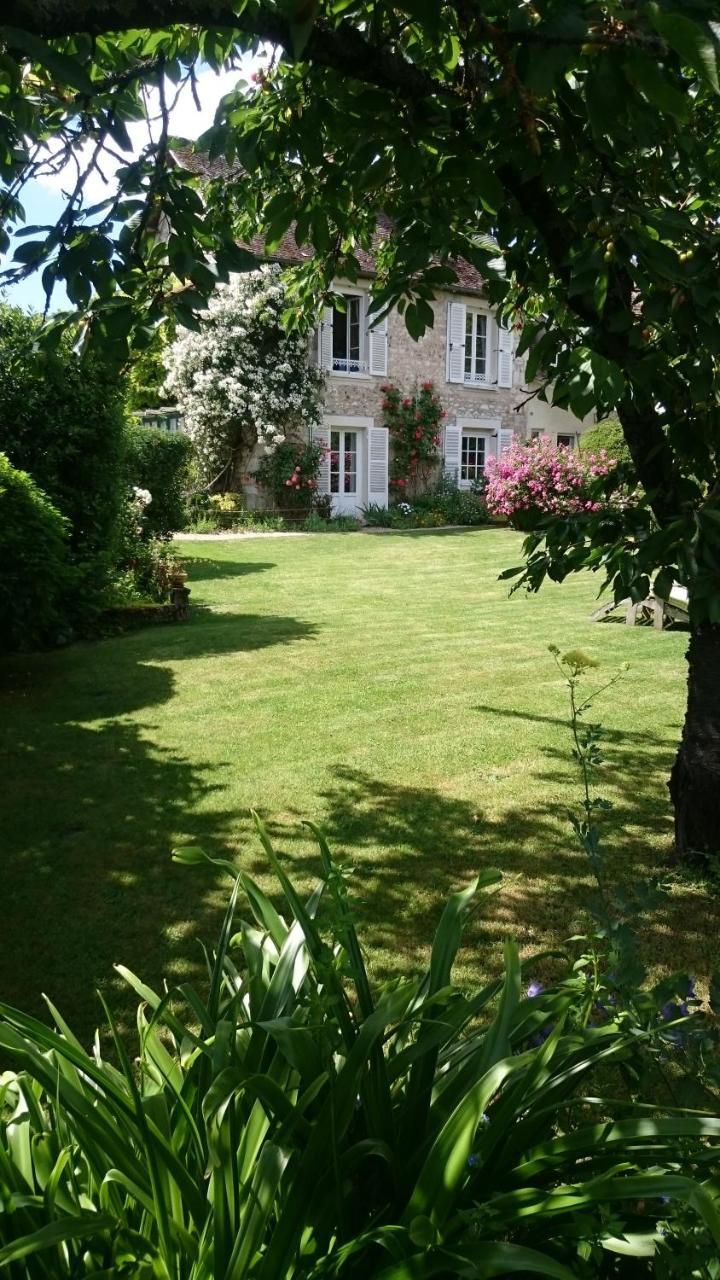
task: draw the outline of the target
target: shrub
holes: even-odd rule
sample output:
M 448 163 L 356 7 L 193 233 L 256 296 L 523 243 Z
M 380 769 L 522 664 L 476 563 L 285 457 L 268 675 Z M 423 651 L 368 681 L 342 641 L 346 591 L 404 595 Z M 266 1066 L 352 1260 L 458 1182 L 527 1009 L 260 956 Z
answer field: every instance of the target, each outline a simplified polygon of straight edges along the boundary
M 186 528 L 186 532 L 204 533 L 227 532 L 280 532 L 288 530 L 288 523 L 282 516 L 271 512 L 256 512 L 245 509 L 239 502 L 232 510 L 227 510 L 227 503 L 235 495 L 214 495 L 214 498 L 223 498 L 223 503 L 212 501 L 206 510 L 192 516 Z
M 255 474 L 256 482 L 269 493 L 281 508 L 309 511 L 314 502 L 317 489 L 319 468 L 325 452 L 325 446 L 316 441 L 305 443 L 300 441 L 286 440 L 277 445 L 273 451 L 262 458 Z
M 487 509 L 493 515 L 507 517 L 517 528 L 532 529 L 544 515 L 567 516 L 600 512 L 603 506 L 600 482 L 612 472 L 615 462 L 607 455 L 590 455 L 555 446 L 546 436 L 524 443 L 517 440 L 497 458 L 490 458 L 485 467 Z
M 111 608 L 120 603 L 153 602 L 161 603 L 166 600 L 172 572 L 180 563 L 166 540 L 147 535 L 146 522 L 154 500 L 148 490 L 136 488 L 129 491 L 122 511 L 116 570 L 110 595 Z
M 581 454 L 597 454 L 603 451 L 610 457 L 628 466 L 632 464 L 631 456 L 624 435 L 621 425 L 616 419 L 607 419 L 597 423 L 582 433 L 579 443 Z
M 63 594 L 67 588 L 68 568 L 67 563 L 68 523 L 28 474 L 13 467 L 4 454 L 0 453 L 0 648 L 4 651 L 29 648 L 55 640 L 63 628 Z
M 373 503 L 362 508 L 362 516 L 366 525 L 372 527 L 388 527 L 391 522 L 391 513 L 389 508 Z
M 316 511 L 312 511 L 303 522 L 302 529 L 308 532 L 356 532 L 360 527 L 360 521 L 354 517 L 346 515 L 339 515 L 328 518 L 319 515 Z
M 125 378 L 125 402 L 129 411 L 138 411 L 166 407 L 169 402 L 168 394 L 164 388 L 166 373 L 165 363 L 168 345 L 177 336 L 173 321 L 167 321 L 155 329 L 149 342 L 145 349 L 134 353 L 132 362 Z
M 441 515 L 443 524 L 467 526 L 473 526 L 487 523 L 488 517 L 487 506 L 484 495 L 484 485 L 468 490 L 460 489 L 453 476 L 443 475 L 434 490 L 427 494 L 420 495 L 413 501 L 413 509 L 418 516 L 425 514 Z
M 153 500 L 146 513 L 145 528 L 147 536 L 165 538 L 184 528 L 187 515 L 185 495 L 189 485 L 189 466 L 193 451 L 192 443 L 187 436 L 136 425 L 126 426 L 124 434 L 125 472 L 127 484 L 149 490 Z
M 403 396 L 397 387 L 387 383 L 381 388 L 383 395 L 382 408 L 391 443 L 390 487 L 396 495 L 413 497 L 426 489 L 438 463 L 443 419 L 445 415 L 431 381 L 424 381 L 419 390 L 408 396 Z
M 444 477 L 430 493 L 420 495 L 411 502 L 401 501 L 389 509 L 372 503 L 363 509 L 363 519 L 368 526 L 405 528 L 426 527 L 441 527 L 445 525 L 476 526 L 488 523 L 488 513 L 483 491 L 478 490 L 462 491 L 450 477 Z
M 245 503 L 244 498 L 241 494 L 229 492 L 211 494 L 207 496 L 206 512 L 215 522 L 215 527 L 219 530 L 232 530 L 243 515 Z
M 114 1063 L 84 1049 L 50 1004 L 55 1029 L 0 1004 L 2 1066 L 0 1263 L 28 1276 L 169 1276 L 309 1280 L 510 1275 L 522 1271 L 564 1279 L 608 1276 L 625 1254 L 663 1248 L 662 1223 L 691 1232 L 711 1260 L 720 1242 L 716 1156 L 710 1144 L 720 1133 L 715 1115 L 603 1099 L 602 1091 L 614 1067 L 632 1073 L 663 1032 L 610 1013 L 602 1026 L 590 1026 L 597 999 L 596 976 L 575 967 L 548 989 L 525 985 L 516 945 L 506 943 L 504 977 L 473 993 L 452 986 L 451 971 L 466 920 L 499 877 L 488 869 L 450 899 L 439 922 L 427 973 L 372 989 L 343 876 L 318 830 L 322 877 L 307 901 L 298 896 L 260 823 L 259 834 L 282 891 L 282 914 L 247 873 L 191 847 L 175 851 L 177 862 L 220 866 L 232 876 L 232 894 L 204 993 L 188 986 L 156 993 L 126 968 L 118 971 L 138 994 L 139 1055 L 135 1059 L 108 1011 Z
M 28 472 L 69 523 L 69 578 L 63 606 L 70 625 L 77 626 L 91 619 L 100 607 L 114 565 L 117 528 L 124 489 L 122 469 L 123 410 L 120 381 L 114 370 L 90 355 L 81 359 L 71 350 L 69 337 L 54 352 L 36 345 L 38 320 L 14 308 L 0 306 L 0 445 L 13 465 Z
M 277 266 L 268 266 L 236 276 L 227 285 L 219 284 L 203 316 L 200 331 L 182 331 L 167 353 L 167 389 L 184 414 L 186 429 L 196 446 L 198 460 L 206 482 L 220 481 L 227 488 L 257 443 L 268 454 L 289 435 L 300 434 L 320 421 L 323 375 L 308 363 L 307 335 L 298 329 L 289 331 L 283 322 L 283 314 L 288 305 L 287 287 Z

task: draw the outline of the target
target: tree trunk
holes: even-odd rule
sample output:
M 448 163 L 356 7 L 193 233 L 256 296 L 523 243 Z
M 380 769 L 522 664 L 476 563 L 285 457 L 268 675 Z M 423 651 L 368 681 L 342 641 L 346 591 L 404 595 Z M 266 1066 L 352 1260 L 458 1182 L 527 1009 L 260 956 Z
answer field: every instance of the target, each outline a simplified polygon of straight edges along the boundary
M 687 653 L 688 671 L 688 698 L 681 742 L 672 772 L 669 787 L 675 815 L 675 846 L 677 856 L 720 852 L 720 626 L 708 624 L 692 629 Z

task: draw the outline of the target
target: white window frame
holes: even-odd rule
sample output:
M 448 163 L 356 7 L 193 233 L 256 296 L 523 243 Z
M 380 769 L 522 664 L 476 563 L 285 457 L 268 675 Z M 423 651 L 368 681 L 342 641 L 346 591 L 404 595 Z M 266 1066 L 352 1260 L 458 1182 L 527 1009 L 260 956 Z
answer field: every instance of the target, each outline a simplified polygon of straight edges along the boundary
M 463 352 L 463 385 L 468 387 L 497 388 L 497 359 L 498 329 L 496 319 L 487 307 L 466 305 L 466 317 L 465 348 Z M 473 367 L 477 361 L 477 320 L 480 316 L 485 320 L 485 369 L 482 377 L 472 373 L 468 374 L 466 370 L 467 320 L 471 319 L 474 348 L 472 358 Z
M 477 479 L 462 479 L 462 464 L 463 440 L 467 437 L 481 437 L 485 439 L 484 466 L 490 457 L 499 455 L 501 440 L 501 419 L 457 417 L 456 424 L 460 432 L 458 471 L 457 469 L 458 485 L 460 489 L 470 490 Z
M 362 478 L 362 459 L 363 438 L 361 431 L 356 428 L 333 426 L 329 432 L 329 490 L 332 497 L 358 497 Z M 333 468 L 333 435 L 337 435 L 344 440 L 348 434 L 353 435 L 355 442 L 354 456 L 355 462 L 354 471 L 355 487 L 351 490 L 346 489 L 343 483 L 346 477 L 347 446 L 342 446 L 338 441 L 338 461 L 337 472 Z M 333 475 L 337 476 L 337 489 L 333 488 Z
M 334 368 L 334 354 L 331 371 L 333 376 L 348 377 L 369 376 L 369 351 L 367 321 L 367 293 L 362 290 L 343 287 L 339 287 L 332 291 L 338 296 L 346 299 L 353 298 L 359 298 L 359 348 L 358 367 L 351 369 Z M 349 308 L 345 312 L 337 313 L 344 318 L 349 350 L 349 331 L 350 317 Z M 333 324 L 333 338 L 334 336 L 334 322 Z
M 573 451 L 577 450 L 578 444 L 578 437 L 577 433 L 569 432 L 557 432 L 555 439 L 556 447 L 565 447 Z M 561 436 L 566 443 L 561 444 Z
M 461 433 L 460 475 L 459 480 L 460 484 L 469 488 L 483 478 L 486 461 L 489 455 L 488 446 L 489 440 L 488 433 L 481 431 L 471 431 L 467 429 Z M 474 445 L 475 463 L 471 464 L 469 454 L 471 441 Z M 463 469 L 468 469 L 474 464 L 475 475 L 463 475 Z M 482 466 L 478 468 L 478 456 L 482 453 Z M 464 454 L 468 455 L 464 461 Z M 482 448 L 477 447 L 481 444 Z

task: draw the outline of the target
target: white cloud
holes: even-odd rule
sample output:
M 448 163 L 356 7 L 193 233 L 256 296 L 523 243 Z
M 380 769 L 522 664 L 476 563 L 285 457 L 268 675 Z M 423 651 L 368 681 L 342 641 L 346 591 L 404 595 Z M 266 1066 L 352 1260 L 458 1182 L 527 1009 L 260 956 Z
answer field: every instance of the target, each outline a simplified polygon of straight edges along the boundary
M 216 73 L 208 68 L 197 74 L 195 87 L 200 110 L 189 85 L 185 84 L 178 94 L 176 86 L 166 80 L 166 101 L 172 105 L 169 117 L 169 128 L 172 135 L 195 140 L 213 123 L 216 109 L 222 97 L 235 88 L 239 81 L 247 81 L 254 70 L 263 65 L 263 54 L 244 56 L 236 69 Z M 127 127 L 133 150 L 123 153 L 122 160 L 105 151 L 99 166 L 101 173 L 95 170 L 89 175 L 84 187 L 85 202 L 91 204 L 107 198 L 114 193 L 117 168 L 136 157 L 148 143 L 148 127 L 157 138 L 160 125 L 159 116 L 159 96 L 156 89 L 147 94 L 151 123 L 143 122 L 132 123 Z M 55 172 L 38 174 L 34 181 L 46 189 L 64 194 L 72 192 L 77 180 L 78 167 L 88 166 L 95 144 L 87 142 L 76 150 L 74 161 L 67 162 Z M 57 152 L 58 148 L 49 148 L 49 156 Z

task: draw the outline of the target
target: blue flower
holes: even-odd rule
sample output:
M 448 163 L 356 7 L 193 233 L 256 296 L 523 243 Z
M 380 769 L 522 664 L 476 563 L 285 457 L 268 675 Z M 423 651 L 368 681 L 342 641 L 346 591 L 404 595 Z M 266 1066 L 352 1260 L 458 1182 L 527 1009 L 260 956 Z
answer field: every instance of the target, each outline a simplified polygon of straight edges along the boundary
M 663 1020 L 669 1021 L 677 1017 L 679 1011 L 677 1005 L 673 1002 L 668 1002 L 660 1009 L 660 1015 Z
M 528 986 L 527 991 L 527 997 L 532 999 L 541 994 L 545 989 L 543 984 L 537 980 L 532 980 Z
M 552 1025 L 547 1025 L 540 1029 L 531 1037 L 529 1042 L 532 1047 L 540 1047 L 545 1042 L 552 1032 Z
M 468 1156 L 467 1161 L 468 1167 L 473 1168 L 477 1167 L 479 1164 L 479 1157 L 473 1153 Z
M 691 975 L 687 982 L 687 989 L 685 995 L 687 1000 L 697 1000 L 697 994 L 695 980 Z

